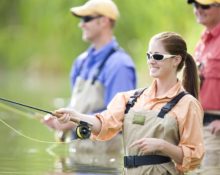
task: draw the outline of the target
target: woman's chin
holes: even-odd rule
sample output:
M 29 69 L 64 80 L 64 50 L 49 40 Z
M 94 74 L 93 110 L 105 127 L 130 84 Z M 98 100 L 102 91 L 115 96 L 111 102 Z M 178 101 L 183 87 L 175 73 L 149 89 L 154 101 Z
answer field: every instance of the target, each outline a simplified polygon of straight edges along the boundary
M 157 78 L 158 77 L 158 73 L 154 72 L 150 72 L 150 76 L 154 78 Z

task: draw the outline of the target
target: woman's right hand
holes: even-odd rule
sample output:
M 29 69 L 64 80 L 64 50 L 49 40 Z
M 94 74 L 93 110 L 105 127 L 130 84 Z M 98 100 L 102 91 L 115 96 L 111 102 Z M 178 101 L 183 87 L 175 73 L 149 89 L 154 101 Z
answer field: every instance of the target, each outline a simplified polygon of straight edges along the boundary
M 66 123 L 74 123 L 78 125 L 81 122 L 85 122 L 90 125 L 93 133 L 96 134 L 100 132 L 101 128 L 101 121 L 94 116 L 80 113 L 75 110 L 71 108 L 62 108 L 57 110 L 52 114 L 57 117 L 59 122 L 63 124 Z
M 80 120 L 78 116 L 79 116 L 79 113 L 74 110 L 75 109 L 66 108 L 62 108 L 57 110 L 54 112 L 54 114 L 58 119 L 59 122 L 63 124 L 66 123 L 70 122 L 71 121 L 75 123 L 79 123 Z
M 74 128 L 76 125 L 72 122 L 64 123 L 60 123 L 57 118 L 58 117 L 56 117 L 52 115 L 49 114 L 45 115 L 43 119 L 42 118 L 41 122 L 46 125 L 50 128 L 55 129 L 53 130 L 64 131 Z

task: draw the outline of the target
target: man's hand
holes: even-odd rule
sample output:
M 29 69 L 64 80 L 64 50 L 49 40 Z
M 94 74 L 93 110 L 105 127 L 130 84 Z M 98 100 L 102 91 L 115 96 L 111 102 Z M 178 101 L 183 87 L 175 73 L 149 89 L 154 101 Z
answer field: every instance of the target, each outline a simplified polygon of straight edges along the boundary
M 209 128 L 211 132 L 211 133 L 215 135 L 220 134 L 220 120 L 215 120 L 209 124 Z

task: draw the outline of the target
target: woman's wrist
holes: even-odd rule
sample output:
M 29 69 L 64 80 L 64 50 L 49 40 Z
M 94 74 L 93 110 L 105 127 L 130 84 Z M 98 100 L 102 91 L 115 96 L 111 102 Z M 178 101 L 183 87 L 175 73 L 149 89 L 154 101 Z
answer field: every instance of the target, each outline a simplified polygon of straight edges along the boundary
M 158 147 L 158 151 L 163 152 L 165 152 L 167 144 L 168 143 L 164 140 L 162 138 Z

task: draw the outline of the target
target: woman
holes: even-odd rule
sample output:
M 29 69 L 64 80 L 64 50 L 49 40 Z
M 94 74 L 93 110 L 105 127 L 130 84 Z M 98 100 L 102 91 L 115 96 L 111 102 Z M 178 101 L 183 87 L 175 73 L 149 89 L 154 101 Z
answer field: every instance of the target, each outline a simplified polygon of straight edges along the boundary
M 124 160 L 125 168 L 125 174 L 148 174 L 153 175 L 178 174 L 182 174 L 197 167 L 201 161 L 204 154 L 204 150 L 202 138 L 202 127 L 203 111 L 200 104 L 197 99 L 198 97 L 198 78 L 196 66 L 192 57 L 187 52 L 186 44 L 180 35 L 172 32 L 163 32 L 152 37 L 149 44 L 149 48 L 147 54 L 147 62 L 149 66 L 150 74 L 154 79 L 150 87 L 136 91 L 131 91 L 117 94 L 108 106 L 107 110 L 92 117 L 88 115 L 82 114 L 72 109 L 61 109 L 56 111 L 56 113 L 63 116 L 59 118 L 60 123 L 75 119 L 79 119 L 92 124 L 92 139 L 101 140 L 109 140 L 122 130 L 123 134 L 125 154 Z M 184 66 L 182 82 L 177 78 L 177 74 Z

